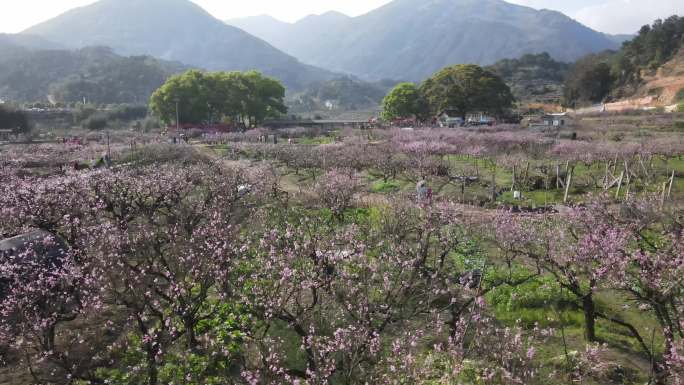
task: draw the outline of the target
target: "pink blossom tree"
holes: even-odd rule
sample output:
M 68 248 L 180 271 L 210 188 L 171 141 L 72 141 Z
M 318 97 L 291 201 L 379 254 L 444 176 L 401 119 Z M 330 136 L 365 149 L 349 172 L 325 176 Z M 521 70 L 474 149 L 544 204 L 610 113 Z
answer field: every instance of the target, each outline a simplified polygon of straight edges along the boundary
M 314 188 L 319 198 L 325 207 L 331 211 L 333 217 L 339 220 L 344 219 L 344 211 L 352 207 L 354 196 L 359 190 L 360 185 L 354 173 L 340 169 L 332 169 L 325 174 L 316 184 Z

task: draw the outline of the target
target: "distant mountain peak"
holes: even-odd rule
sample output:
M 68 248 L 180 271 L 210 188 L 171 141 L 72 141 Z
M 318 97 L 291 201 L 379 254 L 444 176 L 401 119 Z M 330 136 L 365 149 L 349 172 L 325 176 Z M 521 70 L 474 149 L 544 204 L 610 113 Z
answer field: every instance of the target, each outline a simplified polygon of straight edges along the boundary
M 240 27 L 307 63 L 373 80 L 383 78 L 407 79 L 419 81 L 445 66 L 461 63 L 492 64 L 501 59 L 519 57 L 525 54 L 548 52 L 557 60 L 571 61 L 590 53 L 618 47 L 614 40 L 581 24 L 557 11 L 539 10 L 499 0 L 395 0 L 365 14 L 354 18 L 337 15 L 312 15 L 293 24 L 270 28 L 244 23 Z
M 301 63 L 296 59 L 278 50 L 266 42 L 215 18 L 190 0 L 101 0 L 88 6 L 77 8 L 28 29 L 25 33 L 49 38 L 74 48 L 97 45 L 112 47 L 118 54 L 135 55 L 150 55 L 164 59 L 178 61 L 197 67 L 212 70 L 247 70 L 256 69 L 282 80 L 290 88 L 300 88 L 312 81 L 326 80 L 334 74 Z
M 305 17 L 293 24 L 297 25 L 308 24 L 314 23 L 316 24 L 337 23 L 349 21 L 352 17 L 337 11 L 329 11 L 318 15 L 320 14 L 312 14 Z
M 341 12 L 332 10 L 333 11 L 329 11 L 319 14 L 310 14 L 299 20 L 299 22 L 308 19 L 317 19 L 315 18 L 322 19 L 351 19 L 351 17 Z

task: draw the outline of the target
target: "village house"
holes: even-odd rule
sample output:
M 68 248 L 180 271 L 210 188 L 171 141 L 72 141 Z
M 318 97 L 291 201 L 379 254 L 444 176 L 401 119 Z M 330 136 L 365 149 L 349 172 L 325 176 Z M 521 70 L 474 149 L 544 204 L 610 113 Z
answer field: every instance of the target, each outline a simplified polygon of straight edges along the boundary
M 466 114 L 465 120 L 457 110 L 448 109 L 443 111 L 437 116 L 441 127 L 447 127 L 451 128 L 465 126 L 472 126 L 493 125 L 497 121 L 493 118 L 483 113 L 478 113 Z
M 527 115 L 523 121 L 523 125 L 532 128 L 536 128 L 545 129 L 570 127 L 574 125 L 574 118 L 567 113 L 547 113 L 542 115 Z
M 571 117 L 566 113 L 553 113 L 547 114 L 542 116 L 542 121 L 544 126 L 555 127 L 563 127 L 567 126 L 572 125 L 573 121 Z

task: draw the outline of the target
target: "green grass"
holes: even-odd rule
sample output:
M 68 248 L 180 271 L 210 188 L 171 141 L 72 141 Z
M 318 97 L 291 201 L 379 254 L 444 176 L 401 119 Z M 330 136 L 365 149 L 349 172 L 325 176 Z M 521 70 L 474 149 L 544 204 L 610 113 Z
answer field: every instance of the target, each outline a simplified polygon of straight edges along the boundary
M 542 327 L 556 326 L 562 321 L 565 326 L 574 327 L 581 327 L 583 316 L 579 311 L 568 308 L 567 304 L 573 301 L 574 297 L 565 291 L 561 292 L 560 287 L 551 277 L 538 277 L 516 287 L 504 285 L 492 290 L 487 296 L 488 302 L 493 306 L 496 318 L 507 324 L 521 323 L 523 327 L 532 329 L 536 325 Z M 527 272 L 518 271 L 513 274 L 524 276 Z
M 682 157 L 677 157 L 673 158 L 669 158 L 666 164 L 667 169 L 672 170 L 674 170 L 681 173 L 684 173 L 684 158 Z
M 372 184 L 370 190 L 374 193 L 392 193 L 400 191 L 402 186 L 398 182 L 394 181 L 390 181 L 386 182 L 382 181 L 379 181 Z
M 684 88 L 680 88 L 676 94 L 674 99 L 677 103 L 684 102 Z
M 508 191 L 501 195 L 498 200 L 500 203 L 504 203 L 512 205 L 517 205 L 525 207 L 542 207 L 562 202 L 564 197 L 564 190 L 539 190 L 522 193 L 523 199 L 519 200 L 514 199 L 513 192 Z
M 308 138 L 303 138 L 297 139 L 297 143 L 299 144 L 308 145 L 317 145 L 332 144 L 334 141 L 334 137 L 328 136 L 318 136 L 320 137 Z

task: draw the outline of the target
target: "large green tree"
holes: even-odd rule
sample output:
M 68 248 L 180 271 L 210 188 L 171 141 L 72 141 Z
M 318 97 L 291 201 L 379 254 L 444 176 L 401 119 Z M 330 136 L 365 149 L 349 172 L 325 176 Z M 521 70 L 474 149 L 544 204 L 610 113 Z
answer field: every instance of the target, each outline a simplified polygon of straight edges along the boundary
M 428 102 L 431 112 L 435 114 L 447 109 L 457 111 L 459 115 L 465 119 L 468 113 L 481 112 L 496 115 L 501 115 L 513 105 L 514 98 L 510 89 L 502 79 L 494 73 L 479 66 L 478 65 L 457 65 L 445 68 L 423 82 L 420 88 L 421 92 Z
M 428 107 L 418 87 L 413 83 L 400 83 L 388 93 L 383 100 L 382 105 L 382 118 L 388 121 L 399 118 L 406 118 L 415 117 L 421 119 L 425 118 L 428 113 Z
M 287 109 L 284 103 L 285 89 L 280 82 L 255 71 L 244 72 L 221 72 L 207 73 L 195 70 L 190 70 L 183 74 L 172 77 L 152 95 L 150 103 L 151 110 L 162 120 L 169 124 L 176 121 L 176 113 L 181 123 L 212 123 L 227 120 L 252 127 L 262 123 L 264 119 L 286 113 Z
M 245 116 L 252 124 L 262 123 L 265 118 L 274 117 L 287 112 L 287 108 L 284 103 L 285 89 L 283 85 L 277 80 L 264 76 L 256 71 L 250 71 L 242 74 L 243 85 L 248 89 L 247 96 L 244 100 L 242 114 L 244 120 Z
M 575 107 L 582 104 L 590 104 L 602 102 L 609 94 L 613 85 L 614 80 L 611 74 L 611 68 L 608 62 L 610 59 L 610 53 L 597 54 L 589 55 L 577 61 L 572 67 L 567 76 L 564 89 L 564 103 L 566 106 Z

